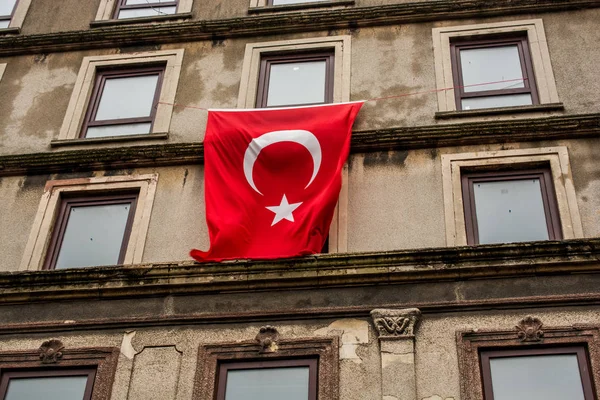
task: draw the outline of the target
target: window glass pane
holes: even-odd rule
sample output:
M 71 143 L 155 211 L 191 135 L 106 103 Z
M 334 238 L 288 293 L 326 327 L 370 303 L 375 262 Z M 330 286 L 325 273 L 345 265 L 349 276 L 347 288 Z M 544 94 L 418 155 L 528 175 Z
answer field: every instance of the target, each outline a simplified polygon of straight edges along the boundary
M 494 400 L 584 400 L 584 396 L 581 378 L 579 371 L 577 356 L 573 354 L 565 355 L 550 355 L 492 358 L 490 362 Z
M 119 13 L 118 19 L 134 18 L 151 16 L 176 14 L 176 6 L 168 6 L 166 7 L 154 7 L 134 9 L 128 9 L 120 10 Z
M 467 98 L 462 100 L 462 109 L 464 110 L 488 108 L 514 106 L 529 105 L 533 104 L 532 98 L 530 94 L 514 94 L 510 95 L 491 96 L 472 98 Z
M 0 16 L 8 16 L 12 14 L 16 1 L 17 0 L 0 0 Z
M 0 20 L 0 29 L 3 28 L 8 28 L 10 23 L 10 20 Z
M 290 4 L 307 3 L 311 3 L 315 2 L 324 1 L 325 0 L 273 0 L 273 5 L 281 5 Z
M 95 120 L 97 121 L 127 118 L 144 117 L 150 116 L 159 75 L 155 75 L 137 76 L 106 79 L 105 85 L 102 93 Z
M 226 393 L 225 400 L 307 400 L 309 395 L 308 387 L 309 381 L 309 367 L 291 367 L 289 368 L 269 368 L 261 369 L 229 370 L 227 376 Z
M 296 62 L 275 64 L 271 64 L 268 92 L 268 97 L 267 106 L 274 106 L 319 103 L 325 102 L 326 61 L 311 61 L 309 62 Z
M 89 127 L 86 134 L 86 138 L 102 137 L 113 136 L 125 135 L 142 134 L 146 134 L 150 133 L 151 123 L 150 122 L 146 123 L 124 124 L 106 126 L 101 126 Z
M 479 239 L 480 244 L 545 240 L 549 239 L 539 179 L 533 178 L 531 179 L 498 181 L 494 182 L 477 182 L 473 183 Z
M 43 377 L 37 378 L 14 378 L 10 379 L 5 400 L 31 400 L 35 399 L 54 400 L 81 400 L 83 399 L 88 376 Z
M 460 50 L 461 65 L 462 69 L 464 88 L 465 92 L 474 92 L 488 90 L 496 90 L 518 88 L 524 88 L 524 81 L 517 81 L 482 85 L 468 87 L 469 85 L 510 80 L 523 78 L 518 49 L 517 45 L 503 46 Z
M 131 206 L 130 202 L 124 204 L 79 206 L 71 208 L 66 229 L 56 265 L 56 269 L 78 267 L 104 265 L 117 265 L 127 221 Z

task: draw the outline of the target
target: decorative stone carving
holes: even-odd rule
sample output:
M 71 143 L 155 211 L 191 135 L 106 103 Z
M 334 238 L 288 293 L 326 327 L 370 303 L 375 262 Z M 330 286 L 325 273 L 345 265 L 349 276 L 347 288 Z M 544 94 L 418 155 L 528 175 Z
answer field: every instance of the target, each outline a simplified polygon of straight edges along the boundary
M 256 337 L 256 339 L 259 343 L 260 347 L 259 353 L 272 353 L 277 351 L 278 347 L 277 343 L 279 339 L 279 333 L 275 327 L 267 325 L 260 328 L 259 332 Z
M 396 338 L 408 338 L 413 337 L 421 315 L 420 309 L 410 308 L 408 309 L 375 309 L 370 312 L 375 326 L 379 334 L 379 339 Z
M 540 319 L 532 316 L 528 316 L 519 322 L 520 323 L 514 327 L 518 330 L 517 331 L 518 338 L 523 342 L 538 342 L 543 340 L 544 333 L 541 329 L 543 325 Z
M 53 339 L 43 342 L 39 349 L 39 355 L 40 359 L 43 364 L 48 364 L 57 363 L 63 356 L 62 350 L 65 348 L 61 340 Z

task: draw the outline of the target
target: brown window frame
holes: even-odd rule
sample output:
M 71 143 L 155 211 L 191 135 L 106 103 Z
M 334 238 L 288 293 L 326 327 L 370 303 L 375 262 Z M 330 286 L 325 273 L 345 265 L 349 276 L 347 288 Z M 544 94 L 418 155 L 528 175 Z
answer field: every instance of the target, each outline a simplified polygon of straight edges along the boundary
M 126 2 L 128 0 L 118 0 L 116 4 L 115 9 L 113 16 L 114 19 L 118 19 L 119 14 L 121 10 L 136 9 L 152 9 L 158 7 L 164 7 L 173 6 L 178 7 L 179 0 L 175 0 L 168 2 L 163 2 L 161 3 L 157 2 L 153 2 L 150 0 L 146 3 L 141 4 L 127 5 Z M 177 8 L 176 11 L 177 14 Z
M 464 211 L 467 240 L 468 245 L 479 245 L 479 236 L 474 193 L 473 184 L 479 182 L 485 182 L 515 180 L 521 180 L 533 178 L 539 179 L 544 210 L 548 232 L 549 240 L 558 240 L 562 239 L 562 231 L 559 211 L 550 168 L 537 168 L 533 169 L 523 169 L 484 171 L 461 172 L 462 195 Z
M 231 363 L 238 363 L 263 362 L 273 366 L 277 362 L 290 363 L 290 360 L 315 360 L 316 366 L 314 370 L 316 374 L 315 380 L 316 392 L 319 400 L 337 400 L 339 396 L 339 337 L 314 337 L 312 338 L 302 338 L 277 340 L 275 346 L 278 348 L 274 351 L 268 351 L 256 340 L 227 343 L 206 344 L 199 347 L 193 397 L 197 400 L 217 400 L 219 385 L 224 385 L 223 380 L 218 378 L 222 371 L 221 366 Z
M 219 369 L 217 381 L 217 387 L 216 400 L 225 400 L 227 379 L 227 373 L 231 370 L 256 369 L 282 368 L 304 366 L 309 368 L 309 380 L 308 384 L 309 396 L 307 400 L 317 400 L 318 358 L 306 358 L 302 359 L 286 359 L 253 361 L 233 362 L 227 362 L 219 363 Z
M 106 205 L 131 203 L 119 255 L 118 264 L 122 264 L 125 256 L 133 224 L 139 192 L 129 192 L 127 193 L 106 193 L 91 195 L 70 195 L 62 197 L 47 252 L 45 262 L 42 269 L 46 270 L 55 269 L 59 253 L 62 246 L 65 231 L 67 226 L 71 208 L 77 206 L 83 206 Z
M 532 98 L 532 105 L 539 105 L 539 98 L 535 81 L 535 76 L 527 36 L 520 35 L 516 37 L 511 37 L 489 38 L 488 36 L 470 40 L 451 40 L 450 47 L 451 60 L 453 79 L 455 88 L 454 91 L 457 110 L 462 110 L 462 100 L 466 98 L 471 98 L 497 96 L 515 94 L 530 94 Z M 467 49 L 489 48 L 510 45 L 512 44 L 518 47 L 524 86 L 523 88 L 504 89 L 492 90 L 485 90 L 470 92 L 465 92 L 463 75 L 462 74 L 460 50 Z
M 16 9 L 20 0 L 16 0 L 12 10 L 10 14 L 6 15 L 0 15 L 0 21 L 4 21 L 8 20 L 10 26 L 10 21 L 11 21 L 14 15 Z M 1 28 L 4 29 L 8 29 L 6 28 Z
M 480 349 L 481 371 L 484 396 L 484 400 L 494 400 L 490 362 L 490 358 L 501 358 L 538 355 L 573 354 L 577 356 L 579 370 L 582 382 L 581 381 L 585 400 L 596 400 L 592 380 L 590 374 L 591 368 L 586 348 L 582 345 L 576 346 L 548 347 L 521 348 L 517 349 L 513 348 L 503 349 Z
M 79 137 L 85 139 L 89 127 L 122 125 L 136 123 L 150 123 L 150 133 L 152 132 L 161 90 L 165 69 L 165 65 L 153 65 L 149 66 L 140 66 L 129 68 L 110 68 L 97 70 L 96 73 L 94 85 L 85 116 L 84 122 Z M 107 79 L 114 78 L 135 77 L 158 74 L 158 78 L 155 91 L 150 115 L 146 117 L 125 118 L 99 121 L 95 120 L 105 85 Z
M 25 370 L 2 371 L 0 378 L 0 399 L 4 400 L 6 396 L 9 383 L 12 378 L 18 378 L 56 377 L 71 376 L 87 376 L 87 380 L 83 400 L 89 400 L 92 398 L 92 394 L 96 373 L 96 368 L 66 369 L 58 369 Z
M 333 103 L 334 81 L 334 69 L 335 53 L 332 51 L 321 51 L 317 52 L 302 52 L 271 54 L 266 54 L 262 56 L 260 62 L 258 86 L 257 92 L 256 107 L 261 108 L 271 108 L 284 107 L 303 106 Z M 309 62 L 312 61 L 326 61 L 325 92 L 325 98 L 324 102 L 314 103 L 291 104 L 272 106 L 267 106 L 270 72 L 272 64 L 283 64 L 293 62 Z
M 527 316 L 516 325 L 508 323 L 505 328 L 495 329 L 476 327 L 456 332 L 457 353 L 460 377 L 461 400 L 484 400 L 484 394 L 481 355 L 482 351 L 503 350 L 537 349 L 580 346 L 586 351 L 589 368 L 587 372 L 594 389 L 600 382 L 600 326 L 593 324 L 579 323 L 561 326 L 545 326 L 540 319 L 532 316 Z

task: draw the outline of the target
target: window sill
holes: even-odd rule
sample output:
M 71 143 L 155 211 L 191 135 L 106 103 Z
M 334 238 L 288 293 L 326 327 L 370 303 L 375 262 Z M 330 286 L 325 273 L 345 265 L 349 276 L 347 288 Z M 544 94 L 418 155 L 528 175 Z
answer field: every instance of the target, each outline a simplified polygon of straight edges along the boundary
M 498 108 L 491 108 L 471 110 L 449 111 L 435 113 L 435 118 L 438 119 L 466 118 L 471 117 L 488 116 L 509 114 L 530 113 L 556 111 L 564 111 L 564 103 L 548 103 L 550 104 L 545 104 L 525 106 L 504 107 Z
M 82 145 L 89 145 L 107 143 L 131 141 L 156 140 L 164 140 L 168 138 L 168 133 L 153 133 L 151 134 L 125 135 L 121 136 L 115 136 L 94 138 L 60 139 L 62 140 L 55 139 L 50 142 L 51 147 L 58 147 Z
M 190 11 L 190 13 L 182 13 L 166 15 L 162 15 L 146 17 L 131 18 L 123 19 L 115 19 L 95 21 L 90 22 L 90 28 L 98 28 L 116 26 L 135 24 L 152 23 L 158 22 L 173 21 L 191 19 L 193 15 Z
M 10 34 L 20 34 L 20 28 L 12 27 L 8 27 L 10 28 L 1 28 L 0 31 L 0 37 L 1 35 Z
M 310 3 L 303 3 L 283 5 L 271 6 L 267 6 L 253 7 L 249 8 L 248 13 L 250 14 L 291 11 L 313 8 L 335 7 L 338 6 L 349 6 L 355 4 L 355 0 L 329 0 L 325 1 L 322 1 Z

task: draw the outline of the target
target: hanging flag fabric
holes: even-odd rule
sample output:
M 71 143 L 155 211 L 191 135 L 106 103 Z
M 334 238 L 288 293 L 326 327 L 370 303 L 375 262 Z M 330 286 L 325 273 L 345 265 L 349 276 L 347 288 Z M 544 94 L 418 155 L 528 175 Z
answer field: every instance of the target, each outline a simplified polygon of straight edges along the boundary
M 205 174 L 205 199 L 210 245 L 209 251 L 191 250 L 191 257 L 201 262 L 231 259 L 268 259 L 312 254 L 320 252 L 326 240 L 341 186 L 341 173 L 349 152 L 351 129 L 355 118 L 363 102 L 293 108 L 242 110 L 209 110 L 206 134 L 204 142 Z

